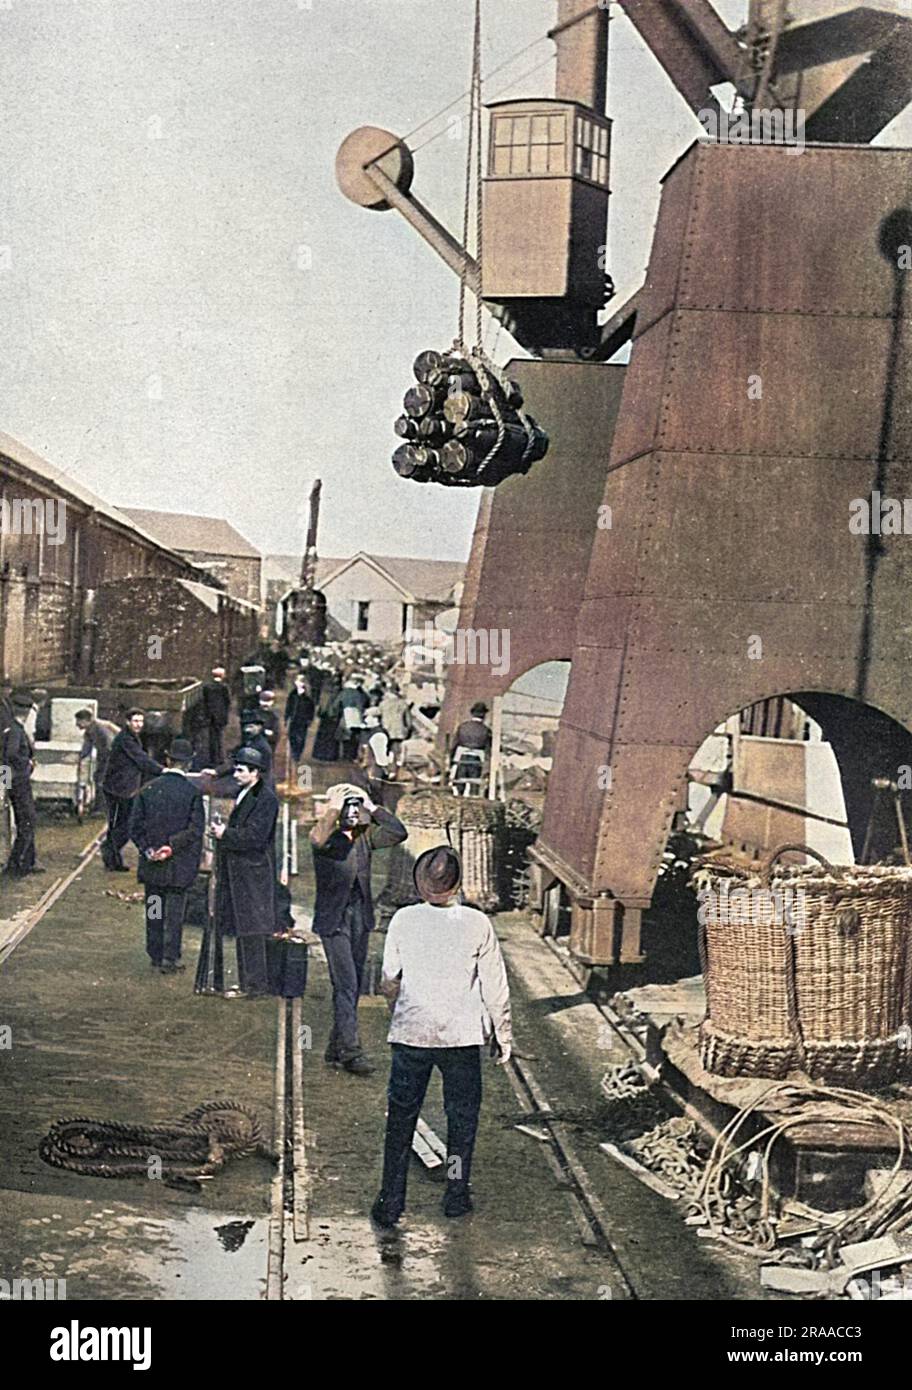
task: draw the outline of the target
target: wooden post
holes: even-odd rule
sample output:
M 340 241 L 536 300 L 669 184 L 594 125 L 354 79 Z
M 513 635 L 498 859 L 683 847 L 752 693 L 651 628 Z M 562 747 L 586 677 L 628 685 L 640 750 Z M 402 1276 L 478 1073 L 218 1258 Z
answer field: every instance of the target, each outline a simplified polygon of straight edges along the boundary
M 282 838 L 282 851 L 280 881 L 283 886 L 287 886 L 289 877 L 289 803 L 285 800 L 282 804 L 281 816 Z
M 488 793 L 488 798 L 492 800 L 497 799 L 498 793 L 498 784 L 501 762 L 502 706 L 503 698 L 500 694 L 493 698 L 492 705 L 492 740 L 490 758 Z

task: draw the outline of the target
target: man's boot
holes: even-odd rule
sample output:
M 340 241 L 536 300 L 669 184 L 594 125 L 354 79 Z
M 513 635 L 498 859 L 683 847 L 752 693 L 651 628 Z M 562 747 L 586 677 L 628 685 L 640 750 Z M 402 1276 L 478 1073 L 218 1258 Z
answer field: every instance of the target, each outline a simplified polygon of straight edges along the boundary
M 368 1076 L 373 1074 L 376 1069 L 373 1065 L 363 1053 L 342 1061 L 343 1068 L 349 1073 L 360 1076 Z

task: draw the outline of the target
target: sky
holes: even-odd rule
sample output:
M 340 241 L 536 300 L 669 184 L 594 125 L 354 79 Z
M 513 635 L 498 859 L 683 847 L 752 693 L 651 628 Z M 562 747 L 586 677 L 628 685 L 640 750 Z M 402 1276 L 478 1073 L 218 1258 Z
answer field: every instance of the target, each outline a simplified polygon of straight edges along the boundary
M 414 138 L 417 196 L 456 232 L 460 228 L 465 147 L 456 105 L 431 125 L 422 124 L 468 88 L 473 0 L 71 0 L 0 0 L 0 312 L 6 331 L 0 362 L 0 426 L 114 504 L 225 516 L 261 550 L 299 552 L 312 479 L 324 479 L 319 550 L 328 556 L 367 551 L 453 559 L 467 558 L 479 493 L 411 484 L 393 474 L 393 423 L 418 350 L 449 346 L 456 329 L 458 282 L 396 214 L 367 212 L 344 200 L 333 180 L 335 152 L 349 130 L 371 123 Z M 701 129 L 627 19 L 612 21 L 608 113 L 615 120 L 608 247 L 619 305 L 645 272 L 662 175 Z M 485 0 L 483 71 L 492 72 L 485 98 L 552 94 L 554 0 Z M 510 338 L 489 320 L 485 344 L 504 362 L 514 350 Z M 745 2 L 718 4 L 728 23 L 741 22 Z

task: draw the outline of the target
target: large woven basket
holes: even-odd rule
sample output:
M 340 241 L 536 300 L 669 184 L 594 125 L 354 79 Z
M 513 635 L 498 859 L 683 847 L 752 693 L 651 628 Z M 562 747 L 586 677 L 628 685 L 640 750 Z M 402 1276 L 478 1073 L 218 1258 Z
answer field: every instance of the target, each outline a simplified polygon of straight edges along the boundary
M 403 796 L 398 803 L 396 814 L 409 831 L 408 841 L 392 850 L 388 881 L 383 896 L 393 906 L 404 906 L 418 901 L 413 875 L 415 861 L 425 850 L 449 843 L 461 854 L 463 872 L 462 894 L 467 902 L 485 911 L 495 911 L 500 907 L 503 852 L 505 841 L 505 811 L 502 803 L 483 799 L 458 797 L 437 788 L 427 788 Z
M 912 989 L 912 869 L 883 866 L 836 868 L 803 845 L 786 845 L 771 854 L 759 878 L 733 872 L 707 874 L 717 904 L 724 897 L 723 884 L 772 895 L 801 891 L 801 908 L 789 922 L 782 912 L 742 911 L 701 914 L 701 949 L 708 1012 L 700 1030 L 701 1061 L 706 1069 L 719 1075 L 781 1078 L 795 1069 L 823 1082 L 864 1087 L 883 1085 L 908 1073 L 912 1039 L 910 993 Z M 776 860 L 789 850 L 819 859 L 816 865 L 776 868 Z

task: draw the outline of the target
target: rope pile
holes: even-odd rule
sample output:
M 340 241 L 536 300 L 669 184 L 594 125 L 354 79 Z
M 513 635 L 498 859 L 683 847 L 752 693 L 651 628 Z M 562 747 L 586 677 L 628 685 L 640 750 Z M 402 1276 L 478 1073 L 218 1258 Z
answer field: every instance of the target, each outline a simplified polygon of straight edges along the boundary
M 660 1123 L 644 1135 L 629 1141 L 627 1147 L 645 1167 L 665 1179 L 685 1195 L 696 1198 L 703 1180 L 706 1155 L 700 1152 L 698 1125 L 687 1118 L 675 1116 Z
M 725 1125 L 714 1144 L 692 1207 L 692 1217 L 702 1220 L 721 1240 L 765 1254 L 777 1251 L 782 1259 L 795 1259 L 795 1252 L 778 1248 L 788 1235 L 787 1217 L 799 1217 L 810 1223 L 810 1239 L 804 1241 L 799 1258 L 814 1268 L 833 1268 L 841 1246 L 912 1229 L 912 1191 L 899 1179 L 906 1157 L 912 1150 L 912 1131 L 887 1105 L 857 1091 L 838 1088 L 777 1084 L 767 1089 Z M 869 1202 L 832 1220 L 793 1199 L 777 1200 L 770 1181 L 771 1156 L 778 1141 L 806 1125 L 862 1125 L 879 1131 L 897 1144 L 897 1156 L 886 1184 Z M 781 1116 L 749 1135 L 751 1118 L 759 1111 L 781 1110 Z M 752 1189 L 750 1195 L 732 1195 L 746 1186 Z
M 240 1104 L 226 1100 L 205 1102 L 174 1123 L 148 1125 L 107 1121 L 81 1117 L 55 1122 L 39 1145 L 39 1156 L 49 1165 L 83 1175 L 109 1178 L 150 1177 L 153 1164 L 160 1164 L 161 1178 L 168 1184 L 194 1183 L 217 1172 L 227 1160 L 257 1153 L 272 1158 L 265 1145 L 257 1114 Z
M 601 1078 L 600 1087 L 607 1100 L 612 1101 L 631 1098 L 646 1091 L 649 1084 L 639 1067 L 632 1060 L 614 1066 Z

